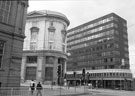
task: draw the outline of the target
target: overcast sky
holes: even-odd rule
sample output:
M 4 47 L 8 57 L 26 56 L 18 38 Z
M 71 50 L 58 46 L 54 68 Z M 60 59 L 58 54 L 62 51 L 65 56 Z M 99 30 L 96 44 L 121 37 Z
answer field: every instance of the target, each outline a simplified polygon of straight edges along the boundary
M 129 46 L 130 66 L 131 66 L 130 68 L 134 74 L 134 78 L 135 76 L 135 38 L 134 40 L 135 36 L 135 0 L 29 0 L 29 5 L 28 12 L 36 10 L 48 10 L 60 12 L 64 14 L 69 19 L 70 23 L 68 29 L 72 28 L 87 22 L 97 18 L 108 14 L 112 12 L 116 13 L 118 15 L 127 20 L 128 30 Z

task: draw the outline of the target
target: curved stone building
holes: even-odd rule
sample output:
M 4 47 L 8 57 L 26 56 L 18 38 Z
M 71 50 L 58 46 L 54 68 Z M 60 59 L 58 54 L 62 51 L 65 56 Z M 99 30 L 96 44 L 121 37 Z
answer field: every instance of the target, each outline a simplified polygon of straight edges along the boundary
M 64 77 L 64 73 L 66 70 L 66 61 L 67 57 L 66 52 L 66 30 L 69 24 L 69 21 L 66 16 L 58 12 L 51 11 L 45 10 L 41 10 L 43 11 L 33 11 L 27 14 L 26 28 L 25 33 L 26 37 L 24 41 L 23 55 L 22 60 L 22 66 L 21 79 L 24 80 L 33 80 L 40 81 L 44 83 L 49 83 L 53 81 L 53 82 L 57 83 L 57 66 L 60 65 L 62 66 L 62 74 Z

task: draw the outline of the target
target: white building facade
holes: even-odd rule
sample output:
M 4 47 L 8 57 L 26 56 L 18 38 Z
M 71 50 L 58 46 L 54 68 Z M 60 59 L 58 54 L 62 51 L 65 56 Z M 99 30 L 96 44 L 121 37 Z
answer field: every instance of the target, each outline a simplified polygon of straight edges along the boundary
M 69 21 L 66 16 L 58 12 L 51 11 L 45 10 L 41 10 L 43 11 L 33 11 L 29 13 L 28 12 L 26 24 L 25 35 L 26 37 L 24 41 L 23 52 L 21 72 L 21 78 L 23 81 L 28 80 L 33 80 L 40 81 L 44 83 L 49 82 L 57 82 L 57 66 L 60 65 L 61 65 L 62 69 L 62 76 L 63 78 L 65 71 L 66 73 L 66 61 L 67 57 L 66 50 L 66 30 L 69 24 Z

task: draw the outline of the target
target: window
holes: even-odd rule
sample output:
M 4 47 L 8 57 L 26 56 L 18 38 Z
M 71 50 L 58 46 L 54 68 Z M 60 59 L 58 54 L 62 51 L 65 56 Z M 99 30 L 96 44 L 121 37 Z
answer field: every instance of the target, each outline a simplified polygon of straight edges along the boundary
M 36 50 L 37 46 L 38 35 L 39 29 L 40 28 L 34 27 L 33 27 L 29 30 L 31 30 L 31 35 L 30 48 L 32 50 Z
M 46 67 L 45 70 L 45 80 L 47 81 L 49 81 L 47 80 L 52 81 L 53 77 L 53 68 L 51 67 Z
M 107 58 L 105 58 L 104 60 L 105 64 L 107 62 Z
M 36 32 L 32 32 L 31 35 L 31 41 L 36 41 L 37 39 L 37 35 L 38 33 Z
M 124 47 L 124 50 L 127 51 L 128 51 L 128 47 Z
M 1 0 L 0 3 L 0 22 L 8 23 L 9 19 L 10 9 L 11 5 L 11 1 L 9 0 Z
M 35 27 L 33 27 L 29 30 L 31 30 L 31 41 L 36 42 L 38 38 L 38 36 L 39 28 Z
M 51 20 L 50 25 L 48 29 L 49 35 L 49 39 L 50 41 L 54 41 L 54 36 L 55 30 L 56 30 L 54 26 L 54 22 L 52 21 Z
M 5 42 L 1 40 L 0 41 L 0 69 L 2 66 L 2 58 L 4 54 L 4 46 Z
M 37 63 L 37 56 L 27 56 L 27 63 Z
M 110 58 L 110 62 L 113 62 L 113 58 Z
M 123 22 L 123 26 L 126 27 L 127 26 L 126 22 Z
M 26 75 L 25 80 L 36 80 L 36 72 L 37 68 L 35 67 L 26 67 L 26 73 L 25 77 Z
M 49 41 L 54 41 L 54 32 L 49 32 Z
M 65 43 L 66 37 L 65 33 L 62 33 L 62 42 Z

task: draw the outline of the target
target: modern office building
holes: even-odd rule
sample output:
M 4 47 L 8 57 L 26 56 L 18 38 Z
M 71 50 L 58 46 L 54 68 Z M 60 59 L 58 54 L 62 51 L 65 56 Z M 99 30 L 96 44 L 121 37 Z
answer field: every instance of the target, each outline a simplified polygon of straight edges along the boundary
M 13 0 L 15 1 L 9 0 L 1 0 L 0 3 L 0 87 L 16 87 L 20 86 L 20 77 L 21 63 L 22 55 L 23 43 L 25 36 L 24 34 L 25 24 L 26 17 L 28 4 L 28 0 Z
M 85 74 L 85 78 L 89 83 L 91 82 L 94 86 L 98 87 L 111 88 L 118 88 L 123 89 L 130 88 L 131 86 L 132 76 L 131 72 L 129 68 L 130 67 L 129 60 L 128 40 L 127 27 L 127 21 L 114 13 L 110 13 L 110 14 L 104 16 L 91 21 L 71 29 L 67 31 L 67 51 L 70 55 L 69 54 L 69 59 L 67 65 L 67 79 L 71 84 L 75 79 L 79 84 L 81 81 L 82 75 L 82 69 L 85 69 L 86 75 Z M 72 73 L 76 72 L 76 74 Z
M 43 82 L 44 83 L 49 83 L 53 82 L 57 83 L 57 67 L 59 64 L 62 68 L 62 75 L 65 73 L 66 69 L 66 62 L 67 58 L 66 49 L 66 30 L 69 24 L 69 21 L 65 15 L 61 13 L 53 11 L 45 10 L 41 10 L 39 11 L 33 11 L 28 13 L 27 16 L 26 26 L 25 33 L 26 37 L 24 43 L 23 53 L 22 62 L 22 66 L 21 79 L 24 81 L 34 80 Z

